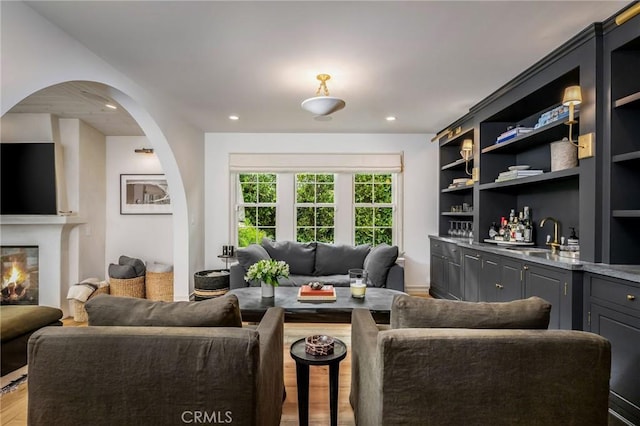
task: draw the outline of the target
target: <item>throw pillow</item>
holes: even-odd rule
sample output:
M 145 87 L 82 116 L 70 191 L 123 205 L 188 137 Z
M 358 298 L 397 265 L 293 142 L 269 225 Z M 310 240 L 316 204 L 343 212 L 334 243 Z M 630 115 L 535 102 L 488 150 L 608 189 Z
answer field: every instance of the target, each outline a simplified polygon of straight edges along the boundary
M 189 302 L 185 301 L 171 302 L 153 301 L 145 299 L 105 295 L 100 295 L 88 300 L 85 305 L 88 316 L 89 326 L 157 326 L 180 327 L 242 327 L 241 316 L 237 296 L 230 294 L 220 297 L 197 302 Z
M 108 273 L 109 277 L 119 279 L 125 279 L 136 278 L 137 274 L 134 267 L 131 265 L 118 265 L 111 263 L 108 268 Z
M 261 246 L 257 244 L 252 244 L 244 248 L 239 248 L 236 252 L 236 257 L 239 263 L 242 267 L 246 273 L 251 266 L 261 260 L 267 260 L 271 259 L 271 258 L 265 249 Z
M 441 299 L 426 298 L 404 295 L 399 295 L 394 298 L 391 313 L 391 328 L 462 328 L 485 329 L 547 329 L 549 324 L 551 307 L 549 303 L 538 297 L 531 297 L 527 299 L 508 302 L 469 302 Z
M 286 262 L 289 266 L 290 274 L 301 275 L 313 275 L 315 260 L 316 243 L 299 243 L 291 241 L 273 241 L 267 238 L 263 238 L 262 245 L 271 257 L 273 259 Z
M 319 276 L 347 274 L 349 269 L 363 269 L 364 261 L 370 250 L 369 244 L 355 246 L 347 245 L 335 245 L 318 242 L 316 247 L 314 276 Z
M 141 259 L 133 258 L 123 255 L 119 257 L 119 265 L 130 265 L 134 267 L 136 273 L 136 277 L 143 276 L 145 275 L 146 269 L 145 263 Z
M 375 287 L 385 287 L 389 270 L 396 262 L 398 255 L 398 246 L 389 246 L 386 242 L 373 248 L 366 257 L 363 264 L 364 268 L 368 273 L 370 283 Z

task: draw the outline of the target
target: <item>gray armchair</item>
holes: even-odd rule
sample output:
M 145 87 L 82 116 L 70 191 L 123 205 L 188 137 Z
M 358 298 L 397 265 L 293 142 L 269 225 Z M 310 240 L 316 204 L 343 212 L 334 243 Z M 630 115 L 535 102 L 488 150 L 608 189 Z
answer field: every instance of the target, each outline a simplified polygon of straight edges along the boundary
M 610 364 L 610 343 L 605 339 L 592 333 L 540 329 L 438 328 L 394 328 L 394 315 L 392 311 L 392 329 L 380 331 L 368 310 L 355 309 L 352 318 L 352 378 L 350 399 L 357 425 L 514 425 L 607 425 Z M 465 307 L 454 304 L 466 302 L 451 302 L 455 310 L 464 311 Z M 439 306 L 431 311 L 443 313 Z M 404 321 L 399 321 L 396 314 L 396 327 Z
M 248 425 L 280 425 L 283 393 L 283 326 L 284 314 L 282 308 L 270 308 L 256 328 L 224 327 L 130 327 L 119 326 L 49 327 L 36 332 L 29 342 L 28 422 L 31 426 L 44 425 L 171 425 L 193 423 Z

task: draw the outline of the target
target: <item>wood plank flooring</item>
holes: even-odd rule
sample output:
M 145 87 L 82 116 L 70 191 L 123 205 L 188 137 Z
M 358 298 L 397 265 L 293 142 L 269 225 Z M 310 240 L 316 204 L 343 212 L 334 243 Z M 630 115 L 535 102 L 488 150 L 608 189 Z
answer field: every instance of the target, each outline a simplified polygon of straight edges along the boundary
M 284 352 L 284 379 L 287 393 L 287 397 L 284 403 L 281 424 L 287 426 L 298 425 L 298 412 L 295 364 L 289 353 L 290 345 L 296 340 L 314 334 L 327 334 L 338 338 L 346 343 L 349 349 L 347 356 L 340 364 L 339 393 L 339 414 L 338 423 L 345 426 L 354 425 L 353 412 L 348 400 L 350 387 L 351 364 L 350 359 L 350 324 L 307 324 L 285 323 Z M 312 366 L 310 372 L 309 425 L 313 426 L 330 425 L 328 374 L 328 367 L 320 366 Z M 27 426 L 27 389 L 28 383 L 19 386 L 17 390 L 8 393 L 0 397 L 0 426 Z M 82 326 L 86 324 L 75 323 L 72 319 L 64 319 L 64 326 Z

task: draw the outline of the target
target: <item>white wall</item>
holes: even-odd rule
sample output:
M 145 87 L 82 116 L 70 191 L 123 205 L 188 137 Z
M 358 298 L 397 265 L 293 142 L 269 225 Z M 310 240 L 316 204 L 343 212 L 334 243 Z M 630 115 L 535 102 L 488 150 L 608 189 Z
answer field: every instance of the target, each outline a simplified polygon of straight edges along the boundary
M 185 300 L 193 286 L 193 272 L 202 269 L 204 248 L 204 226 L 203 211 L 204 195 L 203 182 L 204 154 L 203 133 L 172 112 L 174 100 L 158 96 L 152 89 L 144 86 L 145 82 L 135 82 L 111 66 L 76 40 L 32 10 L 25 2 L 0 2 L 1 84 L 0 111 L 2 115 L 27 96 L 45 87 L 67 81 L 96 81 L 112 87 L 110 95 L 128 111 L 141 127 L 156 151 L 171 187 L 174 212 L 172 216 L 173 235 L 174 293 L 176 299 Z
M 70 269 L 69 276 L 71 283 L 76 283 L 83 279 L 90 277 L 104 278 L 105 247 L 104 243 L 106 230 L 105 211 L 105 199 L 106 195 L 105 178 L 105 136 L 79 119 L 59 119 L 60 142 L 63 148 L 64 169 L 68 209 L 82 217 L 86 223 L 72 229 L 69 236 Z
M 437 199 L 437 145 L 429 142 L 432 135 L 412 134 L 264 134 L 206 133 L 205 138 L 205 213 L 205 264 L 207 269 L 223 267 L 223 263 L 217 258 L 223 244 L 228 244 L 232 227 L 230 205 L 228 159 L 228 153 L 264 153 L 268 152 L 283 153 L 345 153 L 404 152 L 404 219 L 405 285 L 410 290 L 426 290 L 429 279 L 429 247 L 428 234 L 437 232 Z
M 115 137 L 111 136 L 106 138 L 106 221 L 107 225 L 105 255 L 105 268 L 111 263 L 117 263 L 119 256 L 124 255 L 139 258 L 147 262 L 152 261 L 173 264 L 173 246 L 172 215 L 120 215 L 120 174 L 164 174 L 163 170 L 156 154 L 135 154 L 134 149 L 150 146 L 148 139 L 144 137 Z

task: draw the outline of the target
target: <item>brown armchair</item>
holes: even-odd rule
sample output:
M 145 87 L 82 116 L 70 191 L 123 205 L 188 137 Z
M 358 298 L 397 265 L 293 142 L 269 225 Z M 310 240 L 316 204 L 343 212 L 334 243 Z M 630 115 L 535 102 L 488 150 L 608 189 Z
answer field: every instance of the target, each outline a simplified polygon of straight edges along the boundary
M 610 365 L 610 343 L 598 335 L 584 332 L 534 329 L 548 321 L 548 310 L 541 299 L 497 304 L 478 304 L 398 296 L 392 309 L 392 329 L 380 331 L 368 310 L 358 309 L 352 312 L 352 378 L 350 400 L 358 425 L 521 425 L 607 425 Z M 419 328 L 419 324 L 435 327 L 439 316 L 441 323 L 452 328 Z M 524 316 L 522 323 L 516 322 L 517 316 Z M 483 310 L 484 318 L 478 318 Z

